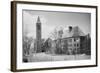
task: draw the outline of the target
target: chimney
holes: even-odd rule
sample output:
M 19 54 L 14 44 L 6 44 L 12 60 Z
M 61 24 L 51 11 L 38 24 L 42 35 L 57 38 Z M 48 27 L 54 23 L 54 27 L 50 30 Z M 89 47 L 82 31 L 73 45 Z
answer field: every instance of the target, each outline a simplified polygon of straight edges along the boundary
M 72 30 L 72 26 L 69 26 L 69 32 L 73 31 Z

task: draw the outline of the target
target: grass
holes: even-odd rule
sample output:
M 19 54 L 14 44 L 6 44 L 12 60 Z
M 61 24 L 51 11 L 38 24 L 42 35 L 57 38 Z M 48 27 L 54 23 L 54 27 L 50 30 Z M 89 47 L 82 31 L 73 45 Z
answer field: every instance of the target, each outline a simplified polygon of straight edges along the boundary
M 65 61 L 70 60 L 82 60 L 91 59 L 91 57 L 92 56 L 83 54 L 77 55 L 55 55 L 43 53 L 35 53 L 28 56 L 28 61 L 31 62 L 37 62 L 50 61 L 62 61 L 67 60 Z

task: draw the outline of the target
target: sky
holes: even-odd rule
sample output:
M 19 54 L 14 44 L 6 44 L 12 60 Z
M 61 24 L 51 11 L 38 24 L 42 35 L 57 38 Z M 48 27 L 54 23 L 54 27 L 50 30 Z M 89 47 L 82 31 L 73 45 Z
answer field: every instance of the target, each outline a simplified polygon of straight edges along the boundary
M 87 34 L 90 33 L 91 35 L 91 14 L 89 13 L 82 13 L 82 12 L 80 13 L 76 12 L 78 13 L 74 12 L 62 12 L 46 11 L 41 11 L 27 10 L 23 10 L 23 33 L 27 33 L 27 36 L 31 37 L 36 38 L 36 24 L 38 16 L 40 17 L 42 32 L 42 38 L 48 38 L 48 36 L 49 36 L 51 32 L 53 32 L 55 28 L 58 29 L 56 28 L 63 27 L 67 30 L 68 26 L 77 26 L 85 33 L 83 34 Z

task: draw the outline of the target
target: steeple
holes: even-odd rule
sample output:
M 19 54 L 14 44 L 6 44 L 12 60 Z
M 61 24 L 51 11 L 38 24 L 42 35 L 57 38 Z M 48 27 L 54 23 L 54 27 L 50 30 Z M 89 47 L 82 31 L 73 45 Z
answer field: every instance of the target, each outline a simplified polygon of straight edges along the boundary
M 40 18 L 38 15 L 37 23 L 41 23 Z

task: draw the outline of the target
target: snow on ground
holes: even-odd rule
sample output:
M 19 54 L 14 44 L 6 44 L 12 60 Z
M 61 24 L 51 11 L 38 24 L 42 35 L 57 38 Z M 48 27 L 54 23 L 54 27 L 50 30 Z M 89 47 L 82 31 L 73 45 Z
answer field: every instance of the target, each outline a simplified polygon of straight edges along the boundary
M 36 62 L 49 61 L 58 61 L 71 60 L 82 60 L 91 59 L 91 57 L 92 56 L 83 54 L 77 55 L 55 55 L 43 53 L 33 53 L 35 54 L 31 54 L 28 58 L 28 61 L 31 62 Z

